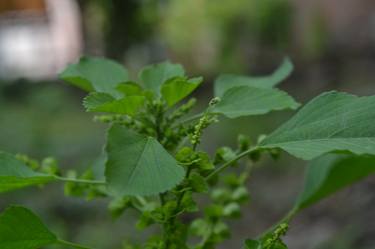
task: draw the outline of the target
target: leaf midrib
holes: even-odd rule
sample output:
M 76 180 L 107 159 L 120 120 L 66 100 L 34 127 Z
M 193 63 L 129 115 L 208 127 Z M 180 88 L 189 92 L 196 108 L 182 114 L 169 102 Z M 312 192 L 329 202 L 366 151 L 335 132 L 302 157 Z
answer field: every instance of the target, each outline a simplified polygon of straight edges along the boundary
M 133 178 L 135 174 L 135 172 L 139 166 L 140 160 L 143 156 L 149 143 L 151 139 L 149 138 L 147 138 L 143 147 L 142 151 L 139 155 L 136 161 L 136 163 L 132 170 L 131 170 L 128 182 L 128 186 L 131 186 L 132 184 Z
M 326 140 L 330 141 L 339 140 L 356 139 L 375 139 L 375 135 L 374 137 L 351 137 L 333 138 L 326 138 L 308 139 L 302 139 L 298 140 L 298 139 L 290 141 L 275 143 L 266 144 L 262 145 L 261 143 L 260 147 L 268 147 L 273 146 L 286 144 L 291 143 L 299 142 L 303 141 L 307 142 L 318 141 L 322 141 Z

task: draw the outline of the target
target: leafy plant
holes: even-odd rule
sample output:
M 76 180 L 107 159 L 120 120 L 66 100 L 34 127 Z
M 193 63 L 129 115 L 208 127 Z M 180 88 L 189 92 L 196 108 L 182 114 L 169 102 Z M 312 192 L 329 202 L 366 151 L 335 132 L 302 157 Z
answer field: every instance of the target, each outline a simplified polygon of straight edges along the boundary
M 64 80 L 89 92 L 82 103 L 88 112 L 100 112 L 94 119 L 108 124 L 107 141 L 101 158 L 80 177 L 75 171 L 61 172 L 56 161 L 51 157 L 39 162 L 24 155 L 14 155 L 0 151 L 0 191 L 5 192 L 33 185 L 42 185 L 56 181 L 65 182 L 65 195 L 89 198 L 105 198 L 109 200 L 109 209 L 114 217 L 121 216 L 127 208 L 139 211 L 138 229 L 144 229 L 152 225 L 160 225 L 161 233 L 150 237 L 142 245 L 126 243 L 123 248 L 172 249 L 182 248 L 207 249 L 214 248 L 231 235 L 226 220 L 241 217 L 241 206 L 250 199 L 246 183 L 254 167 L 264 154 L 274 155 L 283 150 L 298 158 L 312 161 L 307 169 L 304 188 L 290 212 L 272 227 L 254 239 L 246 239 L 244 246 L 248 249 L 277 249 L 288 248 L 281 239 L 287 232 L 290 221 L 297 213 L 350 184 L 360 180 L 375 171 L 375 96 L 361 97 L 339 92 L 329 92 L 319 95 L 304 106 L 288 121 L 268 136 L 261 135 L 256 143 L 252 143 L 245 135 L 239 135 L 237 148 L 222 147 L 217 149 L 215 155 L 210 155 L 199 147 L 204 130 L 224 116 L 228 118 L 265 114 L 272 111 L 286 109 L 296 110 L 300 104 L 285 92 L 275 89 L 276 85 L 288 77 L 294 67 L 287 58 L 271 76 L 253 77 L 229 75 L 221 75 L 215 83 L 215 97 L 209 101 L 207 108 L 201 113 L 189 115 L 197 101 L 193 98 L 180 103 L 202 83 L 201 77 L 191 78 L 187 77 L 182 66 L 166 62 L 145 67 L 140 73 L 138 83 L 129 79 L 126 69 L 114 62 L 98 58 L 83 58 L 76 64 L 71 65 L 59 75 Z M 12 206 L 4 211 L 0 218 L 0 247 L 6 249 L 34 249 L 53 244 L 76 248 L 89 248 L 60 239 L 45 227 L 37 216 L 24 207 Z M 209 202 L 204 204 L 195 202 L 197 194 L 209 197 Z M 193 222 L 187 223 L 182 218 L 185 213 L 195 213 Z M 224 171 L 230 167 L 237 167 L 240 172 L 236 174 Z

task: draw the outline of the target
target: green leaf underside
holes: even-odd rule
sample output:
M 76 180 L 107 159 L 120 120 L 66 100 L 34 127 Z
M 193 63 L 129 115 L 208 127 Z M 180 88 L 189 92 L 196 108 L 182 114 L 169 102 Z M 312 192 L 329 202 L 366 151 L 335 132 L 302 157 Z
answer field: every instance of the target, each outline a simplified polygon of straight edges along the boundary
M 108 59 L 100 58 L 82 57 L 78 63 L 69 65 L 60 75 L 60 78 L 66 81 L 71 84 L 76 86 L 86 91 L 91 91 L 102 92 L 110 94 L 113 96 L 120 96 L 121 94 L 115 89 L 118 84 L 124 82 L 128 81 L 128 72 L 122 65 Z
M 83 102 L 83 104 L 87 111 L 92 112 L 104 112 L 121 114 L 134 115 L 143 105 L 145 100 L 145 96 L 127 96 L 120 99 L 114 99 L 111 95 L 104 93 L 100 93 L 94 92 L 86 96 Z
M 229 74 L 225 74 L 218 77 L 215 82 L 214 89 L 215 96 L 221 97 L 229 89 L 233 87 L 242 86 L 249 86 L 261 88 L 271 88 L 278 84 L 284 80 L 290 75 L 293 70 L 293 65 L 289 59 L 285 58 L 280 66 L 271 74 L 267 76 L 262 76 L 256 77 L 235 75 Z
M 265 114 L 273 110 L 294 109 L 298 108 L 299 104 L 291 97 L 286 93 L 282 91 L 275 89 L 265 89 L 247 86 L 237 86 L 239 87 L 234 87 L 225 92 L 224 96 L 220 99 L 222 100 L 209 111 L 216 113 L 222 114 L 230 118 L 236 118 L 241 116 L 256 115 Z
M 0 192 L 5 192 L 25 187 L 35 185 L 44 184 L 54 180 L 56 178 L 53 176 L 47 175 L 35 172 L 18 160 L 12 155 L 4 152 L 0 152 Z
M 183 77 L 185 73 L 183 67 L 179 64 L 173 64 L 167 61 L 157 64 L 147 66 L 141 71 L 139 77 L 142 81 L 145 87 L 146 88 L 151 90 L 158 96 L 160 96 L 160 92 L 162 84 L 168 80 L 174 77 Z
M 172 106 L 187 96 L 191 93 L 199 86 L 202 81 L 202 77 L 190 79 L 189 81 L 188 79 L 181 77 L 176 77 L 168 80 L 163 84 L 161 89 L 161 93 L 163 97 L 166 101 L 169 106 Z
M 4 211 L 0 216 L 0 249 L 35 249 L 39 248 L 56 243 L 57 243 L 57 237 L 47 229 L 45 225 L 41 221 L 38 217 L 29 210 L 25 208 L 17 206 L 12 206 Z
M 160 193 L 171 189 L 183 180 L 185 173 L 183 168 L 177 164 L 177 161 L 161 146 L 157 140 L 151 137 L 146 137 L 135 133 L 120 125 L 113 125 L 108 132 L 108 139 L 106 147 L 108 158 L 105 172 L 109 190 L 112 194 L 121 196 L 126 195 L 151 195 Z
M 357 154 L 375 154 L 375 96 L 361 97 L 338 92 L 328 92 L 320 95 L 312 100 L 305 106 L 293 117 L 261 142 L 259 147 L 268 148 L 274 148 L 278 147 L 297 157 L 307 160 L 309 160 L 328 152 L 337 151 L 348 151 Z
M 366 156 L 346 155 L 326 154 L 312 161 L 307 169 L 305 177 L 304 189 L 301 194 L 295 206 L 298 209 L 303 209 L 317 202 L 327 196 L 353 183 L 358 181 L 375 172 L 375 156 Z

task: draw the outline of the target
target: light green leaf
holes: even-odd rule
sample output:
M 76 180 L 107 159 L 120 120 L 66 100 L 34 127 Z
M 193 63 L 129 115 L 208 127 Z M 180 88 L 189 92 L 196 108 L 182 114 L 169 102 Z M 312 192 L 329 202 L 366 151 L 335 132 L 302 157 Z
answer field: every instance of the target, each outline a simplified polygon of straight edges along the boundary
M 47 228 L 37 216 L 27 209 L 22 207 L 16 206 L 12 206 L 4 211 L 0 216 L 0 249 L 35 249 L 43 247 L 49 245 L 57 243 L 58 241 L 57 237 L 51 232 Z
M 308 160 L 312 159 L 328 152 L 337 151 L 348 151 L 357 154 L 375 154 L 375 96 L 361 97 L 339 92 L 329 92 L 316 97 L 305 106 L 293 117 L 278 129 L 261 141 L 260 147 L 267 148 L 274 148 L 278 147 L 297 157 Z
M 177 162 L 159 143 L 156 139 L 140 135 L 129 130 L 125 127 L 118 125 L 113 125 L 108 132 L 106 150 L 108 158 L 106 165 L 106 178 L 108 185 L 109 191 L 118 196 L 129 195 L 151 195 L 160 193 L 171 189 L 183 180 L 185 173 L 183 168 L 177 164 Z
M 273 110 L 296 109 L 299 105 L 294 99 L 284 92 L 276 89 L 265 89 L 247 86 L 237 86 L 239 87 L 234 87 L 226 91 L 220 102 L 210 109 L 210 112 L 215 113 L 222 114 L 230 118 L 236 118 L 241 116 L 256 115 L 265 114 Z
M 121 94 L 115 89 L 118 84 L 124 82 L 128 80 L 128 72 L 122 65 L 108 59 L 100 58 L 82 57 L 78 63 L 69 65 L 59 76 L 62 79 L 73 85 L 74 85 L 86 91 L 91 91 L 102 92 L 110 94 L 113 96 L 120 96 Z
M 121 114 L 134 115 L 143 105 L 145 101 L 145 96 L 127 96 L 120 99 L 114 99 L 111 95 L 104 93 L 93 92 L 84 98 L 83 104 L 87 111 L 92 112 L 104 112 Z
M 163 97 L 166 101 L 169 106 L 172 106 L 187 96 L 191 93 L 199 86 L 203 79 L 202 77 L 196 78 L 191 79 L 189 80 L 183 77 L 175 77 L 168 80 L 162 85 L 161 89 L 161 93 Z
M 282 63 L 271 75 L 254 77 L 248 76 L 242 76 L 229 74 L 225 74 L 218 77 L 215 82 L 214 89 L 215 96 L 221 97 L 227 90 L 233 87 L 242 86 L 249 86 L 261 88 L 271 88 L 286 79 L 290 75 L 293 70 L 293 65 L 289 59 L 285 58 Z
M 147 66 L 141 71 L 139 77 L 142 81 L 145 87 L 146 88 L 151 90 L 158 96 L 160 96 L 160 92 L 162 84 L 168 80 L 174 77 L 183 77 L 185 73 L 183 67 L 179 64 L 173 64 L 167 61 L 157 64 Z
M 375 172 L 375 156 L 366 156 L 345 155 L 327 154 L 312 161 L 308 167 L 306 172 L 305 179 L 304 188 L 295 206 L 299 210 L 307 207 L 313 204 L 335 192 L 366 177 Z
M 44 174 L 35 172 L 20 161 L 16 159 L 13 155 L 4 152 L 0 152 L 0 192 L 5 192 L 25 187 L 33 185 L 45 184 L 56 179 L 54 176 Z

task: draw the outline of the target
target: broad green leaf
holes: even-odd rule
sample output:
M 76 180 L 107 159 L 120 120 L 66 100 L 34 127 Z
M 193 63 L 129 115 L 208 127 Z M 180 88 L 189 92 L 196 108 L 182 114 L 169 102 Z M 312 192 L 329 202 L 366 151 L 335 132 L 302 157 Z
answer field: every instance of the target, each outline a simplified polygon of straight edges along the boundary
M 145 100 L 145 96 L 127 96 L 120 99 L 114 99 L 111 95 L 104 93 L 93 92 L 86 96 L 83 102 L 83 104 L 87 111 L 92 112 L 104 112 L 121 114 L 134 115 L 143 105 Z
M 125 96 L 139 96 L 143 94 L 143 90 L 141 86 L 134 82 L 129 81 L 127 82 L 121 83 L 117 85 L 116 89 L 120 92 Z
M 69 65 L 60 75 L 60 78 L 66 81 L 71 84 L 76 86 L 86 91 L 91 91 L 102 92 L 110 94 L 113 96 L 120 96 L 119 92 L 115 89 L 118 84 L 124 82 L 128 81 L 128 72 L 122 65 L 108 59 L 100 58 L 82 57 L 78 63 Z
M 25 187 L 29 186 L 34 185 L 44 184 L 54 180 L 56 178 L 53 176 L 35 172 L 24 164 L 24 163 L 18 160 L 12 155 L 4 152 L 0 152 L 0 192 L 5 192 Z
M 264 148 L 274 148 L 278 147 L 297 157 L 308 160 L 312 159 L 328 152 L 337 151 L 348 151 L 357 154 L 375 154 L 375 96 L 361 97 L 339 92 L 328 92 L 316 97 L 305 106 L 293 117 L 278 129 L 263 140 L 259 145 Z
M 303 209 L 313 204 L 335 192 L 349 185 L 354 183 L 375 172 L 375 156 L 367 156 L 345 155 L 327 154 L 312 161 L 308 167 L 306 172 L 305 179 L 304 188 L 295 206 L 298 209 Z
M 0 249 L 35 249 L 43 247 L 49 245 L 57 243 L 58 241 L 57 237 L 53 233 L 49 231 L 39 218 L 29 210 L 25 208 L 17 206 L 12 206 L 4 211 L 0 216 Z
M 121 196 L 126 195 L 149 195 L 156 194 L 167 191 L 175 186 L 183 180 L 185 174 L 183 168 L 177 164 L 177 162 L 162 146 L 156 139 L 140 135 L 129 130 L 125 127 L 118 125 L 114 125 L 109 129 L 108 135 L 106 149 L 108 159 L 106 165 L 106 170 L 105 172 L 109 190 L 112 194 Z
M 187 96 L 197 88 L 202 81 L 202 77 L 196 78 L 191 79 L 189 80 L 183 77 L 175 77 L 168 80 L 162 85 L 161 89 L 161 93 L 163 97 L 166 101 L 169 106 L 172 106 Z
M 183 67 L 179 64 L 173 64 L 167 61 L 157 64 L 147 66 L 141 71 L 139 77 L 142 81 L 145 87 L 146 88 L 151 90 L 158 96 L 160 96 L 160 92 L 162 84 L 168 80 L 174 77 L 183 77 L 185 73 Z
M 260 76 L 256 77 L 235 75 L 229 74 L 225 74 L 218 77 L 215 82 L 214 89 L 215 96 L 221 97 L 227 90 L 233 87 L 242 86 L 249 86 L 261 88 L 271 88 L 286 79 L 290 75 L 293 70 L 293 65 L 289 59 L 285 58 L 282 63 L 271 75 L 265 76 Z
M 230 118 L 236 118 L 241 116 L 256 115 L 265 114 L 273 110 L 296 109 L 299 105 L 294 99 L 284 92 L 276 89 L 265 89 L 247 86 L 237 86 L 239 87 L 234 87 L 226 91 L 220 102 L 210 109 L 210 112 L 215 113 L 222 114 Z

